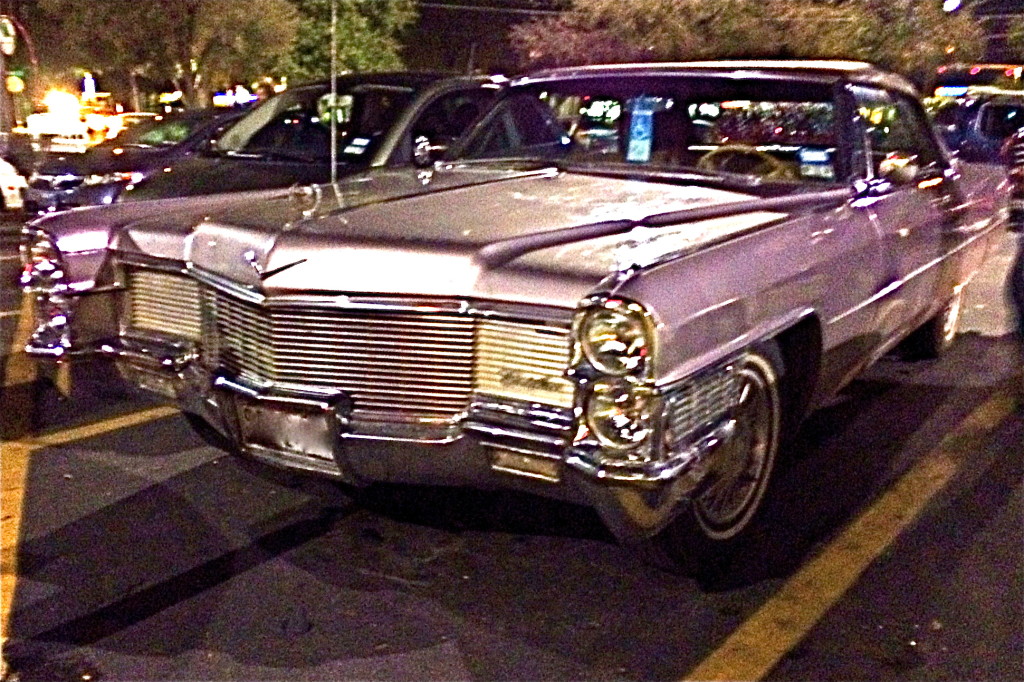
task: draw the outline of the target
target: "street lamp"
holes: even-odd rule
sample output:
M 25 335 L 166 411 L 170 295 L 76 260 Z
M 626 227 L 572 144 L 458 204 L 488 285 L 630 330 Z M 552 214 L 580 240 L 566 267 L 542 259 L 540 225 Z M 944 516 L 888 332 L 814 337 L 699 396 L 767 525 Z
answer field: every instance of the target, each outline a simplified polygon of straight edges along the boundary
M 962 4 L 962 0 L 943 0 L 943 10 L 948 13 L 953 12 L 960 8 Z

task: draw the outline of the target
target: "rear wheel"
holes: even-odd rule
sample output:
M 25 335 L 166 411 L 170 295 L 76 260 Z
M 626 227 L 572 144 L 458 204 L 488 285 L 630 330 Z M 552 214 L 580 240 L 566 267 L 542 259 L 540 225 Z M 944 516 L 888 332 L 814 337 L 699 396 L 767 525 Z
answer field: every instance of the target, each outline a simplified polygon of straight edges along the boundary
M 699 577 L 712 577 L 717 573 L 728 570 L 731 563 L 740 561 L 756 531 L 773 480 L 781 435 L 782 409 L 779 380 L 782 371 L 781 354 L 774 343 L 747 353 L 737 364 L 738 379 L 741 383 L 739 400 L 734 412 L 737 433 L 714 456 L 708 485 L 697 494 L 668 526 L 651 540 L 644 552 L 651 558 L 652 552 L 661 558 L 656 562 L 663 566 L 668 563 L 682 572 Z

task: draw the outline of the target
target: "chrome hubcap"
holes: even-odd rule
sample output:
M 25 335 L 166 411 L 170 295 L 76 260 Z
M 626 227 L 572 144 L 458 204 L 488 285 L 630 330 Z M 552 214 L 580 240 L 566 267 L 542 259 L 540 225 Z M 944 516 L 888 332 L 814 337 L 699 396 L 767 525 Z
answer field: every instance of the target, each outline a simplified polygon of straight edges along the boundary
M 948 343 L 952 341 L 956 335 L 961 310 L 962 296 L 962 289 L 955 294 L 952 300 L 948 303 L 943 315 L 941 331 L 943 342 Z
M 734 412 L 738 430 L 730 443 L 720 451 L 713 468 L 714 482 L 695 502 L 696 517 L 706 533 L 712 538 L 724 540 L 740 532 L 747 524 L 758 507 L 773 469 L 778 438 L 779 406 L 774 371 L 768 362 L 759 356 L 751 356 L 738 371 L 741 384 L 740 398 Z

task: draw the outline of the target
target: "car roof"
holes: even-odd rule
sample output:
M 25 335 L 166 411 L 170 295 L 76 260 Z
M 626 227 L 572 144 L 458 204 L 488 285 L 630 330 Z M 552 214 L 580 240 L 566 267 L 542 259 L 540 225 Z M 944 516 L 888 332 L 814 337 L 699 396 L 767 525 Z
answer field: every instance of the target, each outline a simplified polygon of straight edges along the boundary
M 415 71 L 393 71 L 389 72 L 366 72 L 345 74 L 337 76 L 335 80 L 337 86 L 341 87 L 365 84 L 419 88 L 425 87 L 442 80 L 460 80 L 467 83 L 487 81 L 490 77 L 486 76 L 468 76 L 460 74 L 441 72 Z M 330 78 L 306 83 L 295 87 L 300 88 L 316 88 L 330 85 Z
M 516 79 L 515 84 L 572 78 L 632 76 L 705 76 L 712 75 L 734 78 L 741 77 L 777 80 L 796 80 L 825 83 L 852 82 L 876 85 L 918 96 L 918 92 L 910 82 L 898 75 L 881 69 L 867 62 L 842 60 L 729 60 L 611 64 L 556 68 L 535 72 Z
M 245 110 L 241 108 L 208 108 L 190 109 L 178 112 L 173 112 L 160 115 L 155 121 L 156 122 L 179 120 L 204 119 L 212 119 L 239 113 L 244 113 Z

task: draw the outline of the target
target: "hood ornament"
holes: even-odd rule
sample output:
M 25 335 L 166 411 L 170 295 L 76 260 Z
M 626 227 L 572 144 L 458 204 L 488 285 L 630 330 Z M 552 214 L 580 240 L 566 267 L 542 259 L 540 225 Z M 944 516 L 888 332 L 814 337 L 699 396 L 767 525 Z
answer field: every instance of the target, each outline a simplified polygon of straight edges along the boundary
M 258 256 L 254 250 L 250 249 L 243 253 L 243 258 L 250 266 L 254 270 L 261 282 L 283 271 L 307 261 L 309 259 L 303 258 L 295 261 L 266 271 L 259 262 Z
M 304 218 L 308 218 L 314 215 L 320 206 L 323 197 L 321 186 L 313 184 L 304 186 L 294 185 L 289 189 L 289 196 L 291 200 L 300 210 Z

